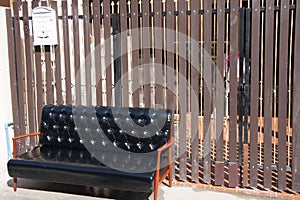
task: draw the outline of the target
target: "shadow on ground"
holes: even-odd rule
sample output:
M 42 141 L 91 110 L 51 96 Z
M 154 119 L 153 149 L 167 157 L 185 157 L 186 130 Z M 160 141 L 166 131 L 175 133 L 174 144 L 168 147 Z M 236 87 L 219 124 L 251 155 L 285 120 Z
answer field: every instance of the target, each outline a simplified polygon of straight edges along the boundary
M 150 197 L 151 193 L 134 192 L 128 191 L 113 190 L 94 187 L 86 186 L 72 185 L 68 184 L 56 183 L 39 181 L 24 179 L 19 178 L 17 184 L 18 188 L 28 189 L 33 190 L 37 190 L 44 191 L 61 193 L 78 195 L 94 197 L 98 197 L 107 199 L 124 200 L 146 200 L 151 199 Z M 13 190 L 13 180 L 11 179 L 7 181 L 7 185 Z M 163 191 L 159 191 L 160 194 Z

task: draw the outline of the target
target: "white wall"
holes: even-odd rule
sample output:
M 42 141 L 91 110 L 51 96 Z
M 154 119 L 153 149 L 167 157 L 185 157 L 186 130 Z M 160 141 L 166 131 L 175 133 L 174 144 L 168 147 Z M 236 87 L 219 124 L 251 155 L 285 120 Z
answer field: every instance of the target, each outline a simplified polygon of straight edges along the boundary
M 7 149 L 5 132 L 5 128 L 4 126 L 5 122 L 9 122 L 13 120 L 12 116 L 11 99 L 9 72 L 8 50 L 7 37 L 6 19 L 5 12 L 6 7 L 0 7 L 0 43 L 0 164 L 2 163 L 6 163 L 8 158 L 7 153 Z M 12 129 L 10 127 L 10 133 L 12 133 Z

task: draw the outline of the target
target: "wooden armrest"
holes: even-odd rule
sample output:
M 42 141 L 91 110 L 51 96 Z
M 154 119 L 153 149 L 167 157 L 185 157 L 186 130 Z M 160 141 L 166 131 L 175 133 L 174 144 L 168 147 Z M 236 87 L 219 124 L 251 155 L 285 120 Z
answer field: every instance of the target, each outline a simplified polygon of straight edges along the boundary
M 23 138 L 36 136 L 40 135 L 40 132 L 36 132 L 36 133 L 25 134 L 17 136 L 13 138 L 12 137 L 13 143 L 13 157 L 15 158 L 17 156 L 16 145 L 16 141 Z
M 157 150 L 157 161 L 155 177 L 154 190 L 154 198 L 155 200 L 157 199 L 157 195 L 158 185 L 163 182 L 164 178 L 168 175 L 169 175 L 169 180 L 170 188 L 172 185 L 172 148 L 170 148 L 173 144 L 174 138 L 173 140 L 173 136 L 171 136 L 170 140 L 164 145 Z M 168 149 L 168 168 L 164 173 L 161 177 L 160 173 L 161 151 Z
M 159 149 L 156 151 L 161 152 L 166 149 L 172 146 L 174 140 L 172 135 L 170 139 L 171 140 L 167 141 L 169 142 L 159 148 Z
M 40 135 L 40 132 L 36 132 L 36 133 L 25 134 L 17 136 L 11 139 L 16 140 L 17 140 L 22 138 L 35 136 Z
M 161 152 L 166 149 L 170 148 L 172 145 L 174 140 L 172 135 L 170 139 L 165 145 L 164 145 L 157 150 L 158 154 L 157 155 L 157 162 L 156 171 L 158 172 L 160 169 L 160 160 Z M 169 164 L 171 164 L 172 160 L 172 149 L 169 149 L 168 160 L 169 158 Z

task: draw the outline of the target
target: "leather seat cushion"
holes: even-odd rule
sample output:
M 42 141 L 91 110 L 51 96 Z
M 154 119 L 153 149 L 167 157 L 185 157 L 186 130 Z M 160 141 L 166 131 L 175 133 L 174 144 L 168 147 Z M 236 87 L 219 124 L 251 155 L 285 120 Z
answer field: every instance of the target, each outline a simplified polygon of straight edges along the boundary
M 136 154 L 128 152 L 129 153 L 103 152 L 95 152 L 91 153 L 84 149 L 73 149 L 57 147 L 50 147 L 44 146 L 42 147 L 37 147 L 30 151 L 21 155 L 14 159 L 11 159 L 8 163 L 8 172 L 11 177 L 30 178 L 28 179 L 42 180 L 52 182 L 68 183 L 80 185 L 94 186 L 122 190 L 149 192 L 153 191 L 153 182 L 155 173 L 156 161 L 156 154 Z M 160 171 L 160 175 L 166 171 L 167 155 L 162 155 L 162 167 Z

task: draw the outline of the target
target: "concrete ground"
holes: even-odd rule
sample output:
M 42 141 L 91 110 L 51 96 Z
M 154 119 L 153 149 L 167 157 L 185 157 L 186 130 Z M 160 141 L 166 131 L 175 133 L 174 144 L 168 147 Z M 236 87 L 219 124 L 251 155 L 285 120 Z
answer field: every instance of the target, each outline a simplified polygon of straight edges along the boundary
M 0 169 L 0 199 L 11 200 L 9 199 L 18 200 L 72 200 L 107 200 L 111 199 L 120 200 L 142 200 L 146 199 L 153 200 L 153 194 L 149 195 L 149 194 L 109 190 L 83 186 L 78 186 L 62 184 L 50 183 L 28 180 L 22 179 L 18 179 L 18 187 L 17 192 L 13 192 L 12 183 L 12 179 L 7 175 L 6 162 L 1 162 Z M 254 200 L 258 199 L 265 200 L 271 200 L 272 198 L 254 196 L 239 194 L 232 194 L 200 189 L 191 187 L 175 186 L 171 188 L 165 185 L 161 184 L 159 188 L 159 200 L 181 200 L 185 199 L 190 200 L 211 200 L 215 199 L 230 200 L 240 200 L 238 199 Z

